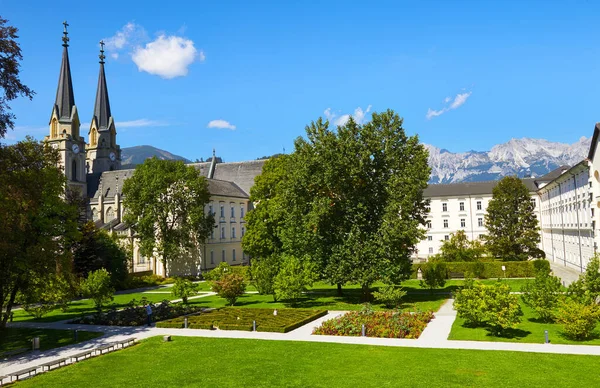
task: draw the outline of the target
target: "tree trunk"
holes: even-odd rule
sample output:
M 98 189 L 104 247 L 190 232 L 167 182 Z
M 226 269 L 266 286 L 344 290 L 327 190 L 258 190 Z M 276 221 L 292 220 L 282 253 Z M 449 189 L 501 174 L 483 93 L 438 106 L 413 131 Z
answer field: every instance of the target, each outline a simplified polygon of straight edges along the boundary
M 369 284 L 362 284 L 361 287 L 362 292 L 362 296 L 363 302 L 369 302 L 371 298 L 371 296 Z
M 163 256 L 163 277 L 166 278 L 167 278 L 167 264 L 165 259 Z
M 343 296 L 342 284 L 338 283 L 337 286 L 337 295 L 341 297 L 342 296 Z
M 19 286 L 15 285 L 11 293 L 8 301 L 6 305 L 6 311 L 3 315 L 1 320 L 0 321 L 0 329 L 4 329 L 9 318 L 11 313 L 12 307 L 14 303 Z

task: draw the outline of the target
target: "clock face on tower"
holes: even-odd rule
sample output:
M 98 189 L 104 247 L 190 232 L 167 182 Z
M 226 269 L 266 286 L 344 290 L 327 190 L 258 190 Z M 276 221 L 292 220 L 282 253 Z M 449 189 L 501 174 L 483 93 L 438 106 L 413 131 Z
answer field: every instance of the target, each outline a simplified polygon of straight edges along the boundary
M 72 147 L 72 149 L 73 153 L 78 154 L 79 152 L 79 146 L 77 144 L 73 144 Z
M 109 157 L 111 161 L 115 161 L 116 157 L 115 153 L 113 152 L 112 151 L 109 155 Z

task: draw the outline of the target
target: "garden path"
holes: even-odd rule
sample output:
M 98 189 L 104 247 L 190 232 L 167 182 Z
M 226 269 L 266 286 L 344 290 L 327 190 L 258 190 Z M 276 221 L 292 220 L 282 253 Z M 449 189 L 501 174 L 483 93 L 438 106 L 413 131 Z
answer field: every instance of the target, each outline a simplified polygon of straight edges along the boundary
M 561 279 L 564 286 L 567 286 L 578 279 L 581 272 L 558 263 L 550 262 L 550 266 L 553 273 Z

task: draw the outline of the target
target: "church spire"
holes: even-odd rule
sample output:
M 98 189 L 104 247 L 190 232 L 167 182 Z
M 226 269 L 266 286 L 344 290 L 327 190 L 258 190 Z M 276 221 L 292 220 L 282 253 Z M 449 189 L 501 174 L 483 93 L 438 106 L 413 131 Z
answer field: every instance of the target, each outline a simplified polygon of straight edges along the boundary
M 104 49 L 104 42 L 100 40 L 100 46 L 101 46 L 99 58 L 100 67 L 97 91 L 94 109 L 94 116 L 99 130 L 108 129 L 111 116 L 111 112 L 104 68 L 104 61 L 105 57 L 103 47 Z
M 63 22 L 64 27 L 63 36 L 63 52 L 58 85 L 55 103 L 59 120 L 70 120 L 71 118 L 72 110 L 75 105 L 73 89 L 68 52 L 68 41 L 69 41 L 67 29 L 69 23 Z

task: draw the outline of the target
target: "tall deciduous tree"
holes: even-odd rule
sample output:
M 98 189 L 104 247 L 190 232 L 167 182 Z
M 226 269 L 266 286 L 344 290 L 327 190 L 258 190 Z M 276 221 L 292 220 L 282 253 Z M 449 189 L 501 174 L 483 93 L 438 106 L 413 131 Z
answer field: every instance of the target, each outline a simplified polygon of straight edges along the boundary
M 28 138 L 12 146 L 0 146 L 0 311 L 4 312 L 0 326 L 4 328 L 18 292 L 26 293 L 29 287 L 40 282 L 40 278 L 70 270 L 70 253 L 69 248 L 78 237 L 77 226 L 78 209 L 65 201 L 65 175 L 58 166 L 59 153 L 41 142 Z
M 486 245 L 489 251 L 494 257 L 509 261 L 526 260 L 531 257 L 542 257 L 543 253 L 538 247 L 540 240 L 538 221 L 534 213 L 534 204 L 527 188 L 519 178 L 512 176 L 501 179 L 493 190 L 493 198 L 489 202 L 485 218 L 488 232 L 486 236 Z
M 140 250 L 142 255 L 151 256 L 155 250 L 162 258 L 165 277 L 169 267 L 182 254 L 191 249 L 196 249 L 204 243 L 214 225 L 214 218 L 212 214 L 207 214 L 204 209 L 210 199 L 207 181 L 200 171 L 191 166 L 187 166 L 181 161 L 169 161 L 152 158 L 137 167 L 132 176 L 126 180 L 123 186 L 124 206 L 126 210 L 124 220 L 132 227 L 140 241 Z
M 462 262 L 477 261 L 485 254 L 485 249 L 482 243 L 478 240 L 469 240 L 464 230 L 460 230 L 455 233 L 451 234 L 450 239 L 446 241 L 443 241 L 441 248 L 440 246 L 441 257 L 443 261 L 454 262 Z
M 20 96 L 31 98 L 36 93 L 20 82 L 19 78 L 20 64 L 22 57 L 21 51 L 18 41 L 17 28 L 6 24 L 8 21 L 0 16 L 0 87 L 1 91 L 0 98 L 0 139 L 6 135 L 7 130 L 13 128 L 15 116 L 10 112 L 10 108 L 8 102 L 15 99 Z

